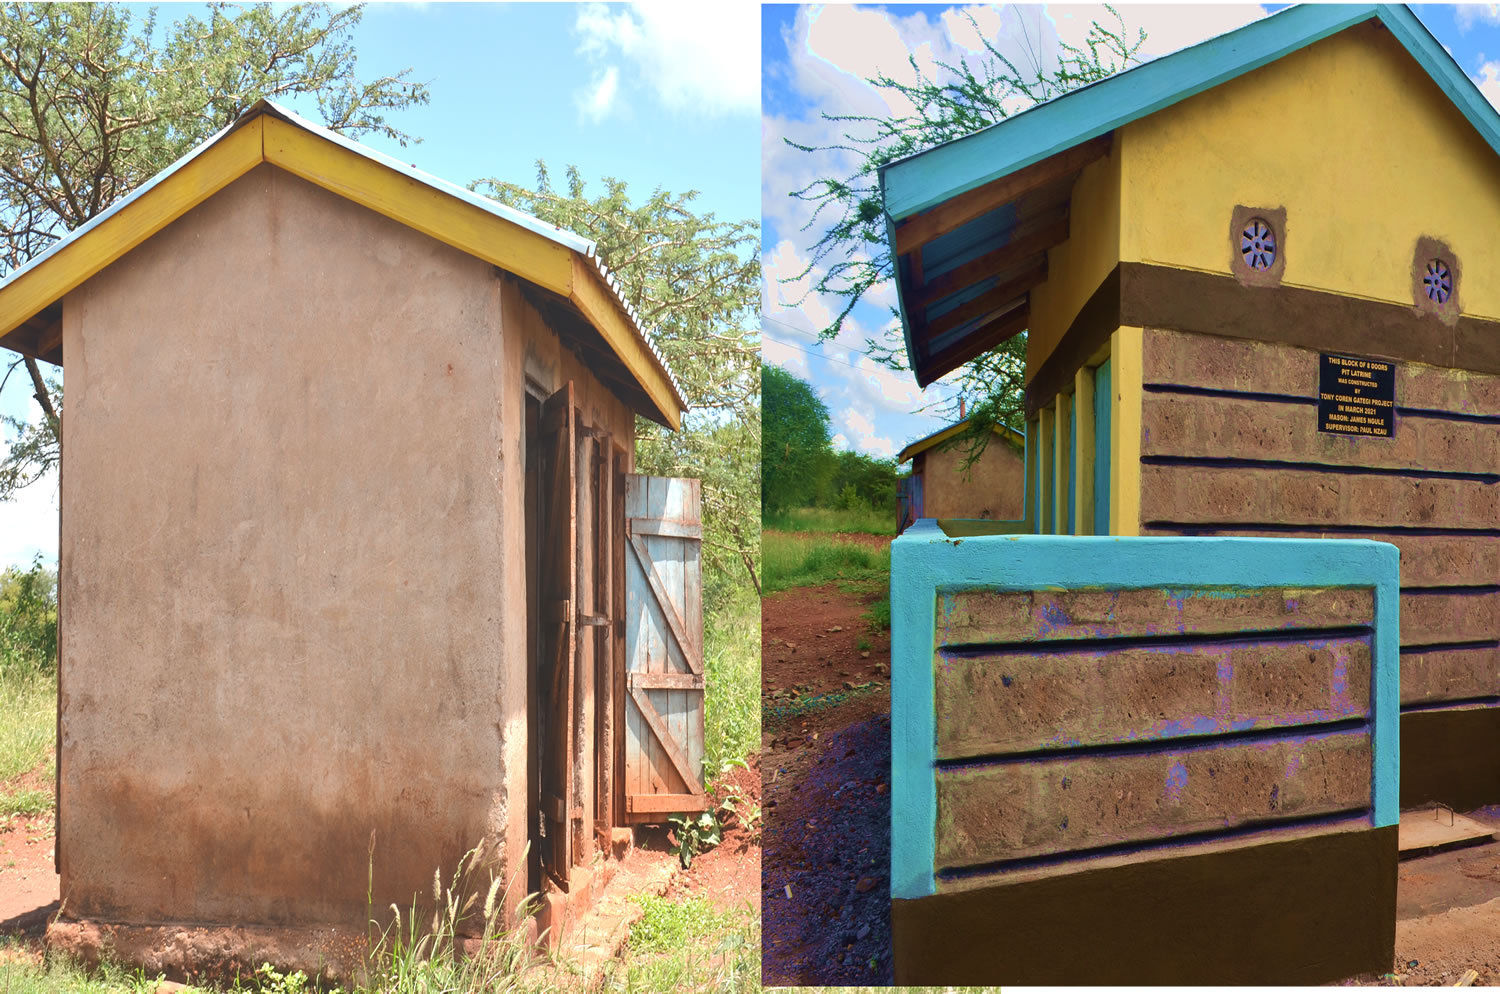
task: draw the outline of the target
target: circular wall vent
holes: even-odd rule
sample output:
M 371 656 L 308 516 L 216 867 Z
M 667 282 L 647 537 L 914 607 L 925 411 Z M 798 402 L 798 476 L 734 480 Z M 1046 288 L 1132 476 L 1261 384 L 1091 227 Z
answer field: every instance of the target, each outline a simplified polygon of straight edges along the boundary
M 1253 270 L 1260 272 L 1268 271 L 1275 262 L 1277 249 L 1275 234 L 1271 227 L 1261 218 L 1252 218 L 1242 229 L 1240 242 L 1241 256 L 1246 265 Z
M 1445 304 L 1452 295 L 1453 285 L 1452 273 L 1448 264 L 1439 258 L 1428 261 L 1423 279 L 1423 286 L 1428 299 L 1440 305 Z

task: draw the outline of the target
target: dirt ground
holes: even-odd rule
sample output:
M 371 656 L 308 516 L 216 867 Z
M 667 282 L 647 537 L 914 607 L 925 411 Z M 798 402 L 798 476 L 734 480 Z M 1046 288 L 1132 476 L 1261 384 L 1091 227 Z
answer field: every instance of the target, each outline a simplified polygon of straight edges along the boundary
M 763 983 L 768 986 L 876 986 L 892 984 L 889 924 L 889 637 L 873 637 L 862 617 L 873 595 L 844 592 L 830 585 L 776 594 L 763 600 L 763 774 L 766 818 L 763 859 Z M 1471 968 L 1479 973 L 1474 985 L 1500 985 L 1500 841 L 1401 861 L 1399 865 L 1396 952 L 1390 974 L 1349 978 L 1344 984 L 1453 985 Z M 1500 831 L 1500 806 L 1467 813 Z M 872 643 L 868 656 L 856 646 L 861 636 Z
M 777 594 L 763 600 L 762 632 L 763 772 L 766 818 L 762 884 L 763 930 L 762 981 L 767 986 L 889 985 L 892 981 L 889 934 L 889 635 L 872 631 L 865 614 L 880 592 L 854 594 L 829 585 Z
M 739 910 L 749 903 L 758 914 L 760 907 L 761 851 L 760 824 L 748 825 L 747 820 L 756 808 L 763 804 L 759 755 L 747 758 L 748 769 L 735 768 L 720 781 L 741 797 L 736 803 L 736 815 L 730 819 L 719 845 L 695 857 L 688 870 L 677 875 L 666 893 L 669 898 L 678 895 L 703 896 L 723 910 Z

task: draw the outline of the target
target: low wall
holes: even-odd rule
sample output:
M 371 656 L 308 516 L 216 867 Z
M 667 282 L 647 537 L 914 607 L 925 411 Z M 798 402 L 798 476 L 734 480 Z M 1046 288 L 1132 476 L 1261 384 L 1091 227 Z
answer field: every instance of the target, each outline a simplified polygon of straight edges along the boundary
M 1022 536 L 952 537 L 924 519 L 892 547 L 892 917 L 899 984 L 1316 983 L 1387 968 L 1393 954 L 1398 776 L 1399 610 L 1397 548 L 1372 541 Z

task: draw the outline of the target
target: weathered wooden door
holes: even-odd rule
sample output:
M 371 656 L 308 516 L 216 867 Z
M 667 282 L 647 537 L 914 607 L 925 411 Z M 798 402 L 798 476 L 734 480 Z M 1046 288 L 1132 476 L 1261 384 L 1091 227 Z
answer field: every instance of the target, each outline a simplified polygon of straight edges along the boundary
M 625 490 L 626 569 L 625 726 L 624 789 L 626 822 L 662 822 L 667 814 L 704 811 L 710 806 L 701 781 L 704 746 L 704 694 L 702 616 L 700 482 L 696 480 L 628 475 Z
M 542 688 L 541 712 L 545 726 L 541 738 L 541 805 L 546 837 L 542 852 L 543 866 L 562 889 L 567 890 L 571 857 L 573 701 L 576 630 L 576 546 L 577 523 L 576 426 L 572 381 L 543 402 L 540 421 L 542 521 L 540 577 L 542 637 L 538 677 Z

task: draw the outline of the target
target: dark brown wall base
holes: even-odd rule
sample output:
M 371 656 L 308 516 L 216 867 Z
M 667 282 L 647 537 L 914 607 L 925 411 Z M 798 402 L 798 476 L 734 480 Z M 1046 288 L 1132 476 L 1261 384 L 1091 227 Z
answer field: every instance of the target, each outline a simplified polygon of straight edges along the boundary
M 1394 953 L 1397 849 L 1397 828 L 1315 835 L 1224 851 L 1176 857 L 892 903 L 895 980 L 897 984 L 1168 985 L 1320 984 L 1359 974 L 1388 972 Z
M 1402 713 L 1400 727 L 1400 807 L 1407 808 L 1438 801 L 1460 811 L 1500 803 L 1500 705 L 1449 710 L 1437 710 Z

